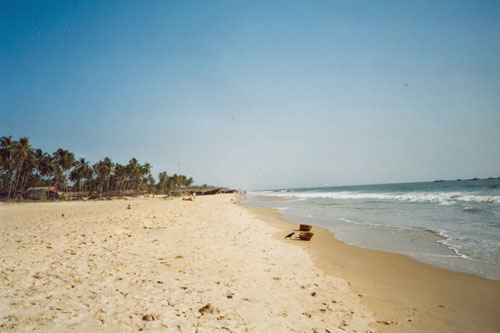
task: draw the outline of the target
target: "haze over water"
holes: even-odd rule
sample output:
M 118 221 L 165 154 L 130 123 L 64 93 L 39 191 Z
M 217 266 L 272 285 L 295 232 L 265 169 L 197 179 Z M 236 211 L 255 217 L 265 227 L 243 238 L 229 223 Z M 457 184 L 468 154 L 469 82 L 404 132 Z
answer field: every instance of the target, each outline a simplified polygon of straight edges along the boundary
M 362 247 L 400 253 L 410 256 L 422 262 L 452 270 L 469 273 L 500 280 L 500 179 L 486 179 L 488 180 L 408 183 L 276 190 L 252 192 L 249 197 L 248 204 L 275 208 L 284 214 L 285 219 L 298 223 L 307 223 L 325 227 L 333 232 L 338 239 Z M 284 200 L 272 200 L 272 197 L 279 197 Z

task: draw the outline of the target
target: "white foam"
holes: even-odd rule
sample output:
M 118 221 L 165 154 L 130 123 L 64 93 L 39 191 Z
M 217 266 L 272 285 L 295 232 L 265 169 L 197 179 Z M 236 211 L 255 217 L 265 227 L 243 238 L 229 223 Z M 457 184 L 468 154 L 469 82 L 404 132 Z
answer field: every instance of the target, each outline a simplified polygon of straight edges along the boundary
M 453 243 L 453 239 L 449 234 L 447 231 L 442 230 L 438 230 L 437 232 L 443 239 L 438 241 L 438 243 L 440 243 L 444 245 L 454 252 L 456 256 L 465 259 L 472 261 L 493 265 L 500 266 L 500 264 L 488 260 L 481 260 L 473 258 L 461 252 Z M 472 245 L 468 243 L 469 247 Z M 462 242 L 464 241 L 462 238 Z M 462 244 L 465 245 L 466 243 Z
M 346 223 L 348 223 L 357 225 L 368 226 L 372 226 L 368 223 L 363 223 L 354 221 L 344 218 L 340 218 L 340 220 Z
M 452 205 L 458 201 L 467 202 L 494 203 L 500 203 L 500 196 L 496 195 L 482 195 L 459 192 L 421 192 L 393 193 L 389 192 L 385 193 L 355 192 L 348 191 L 330 192 L 280 192 L 264 191 L 255 193 L 259 195 L 270 196 L 291 197 L 299 199 L 321 199 L 360 200 L 392 200 L 414 202 L 433 202 L 445 205 Z

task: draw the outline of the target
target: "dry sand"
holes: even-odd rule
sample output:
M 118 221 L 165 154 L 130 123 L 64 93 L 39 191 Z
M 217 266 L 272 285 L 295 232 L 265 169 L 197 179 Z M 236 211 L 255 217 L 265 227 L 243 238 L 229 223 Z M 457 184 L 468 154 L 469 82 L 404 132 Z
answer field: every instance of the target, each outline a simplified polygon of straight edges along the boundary
M 349 282 L 350 288 L 372 312 L 377 321 L 373 326 L 383 332 L 466 332 L 491 333 L 500 332 L 500 281 L 491 280 L 476 276 L 453 272 L 420 263 L 404 255 L 364 249 L 349 245 L 335 239 L 333 234 L 323 228 L 313 227 L 315 234 L 311 242 L 285 241 L 307 250 L 312 256 L 315 263 L 327 273 L 344 279 Z M 275 235 L 275 239 L 280 239 L 290 231 L 297 228 L 296 225 L 281 219 L 281 214 L 268 208 L 247 208 L 255 215 L 282 230 Z
M 168 200 L 157 198 L 108 201 L 0 204 L 0 331 L 109 331 L 155 331 L 212 332 L 216 331 L 251 332 L 368 332 L 376 330 L 369 326 L 375 319 L 344 279 L 327 274 L 316 266 L 305 249 L 276 239 L 281 230 L 256 217 L 245 208 L 235 204 L 236 195 L 197 197 L 194 201 Z

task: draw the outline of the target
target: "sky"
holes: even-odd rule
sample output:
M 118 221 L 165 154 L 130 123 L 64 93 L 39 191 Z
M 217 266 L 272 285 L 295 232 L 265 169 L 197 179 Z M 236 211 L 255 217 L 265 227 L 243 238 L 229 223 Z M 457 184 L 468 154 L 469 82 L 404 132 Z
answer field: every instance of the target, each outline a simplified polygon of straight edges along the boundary
M 0 136 L 29 137 L 32 145 L 50 153 L 62 147 L 94 163 L 108 155 L 114 162 L 125 164 L 133 157 L 152 164 L 154 176 L 163 170 L 193 177 L 196 184 L 210 184 L 242 189 L 263 189 L 422 181 L 442 179 L 500 176 L 500 1 L 338 1 L 41 1 L 1 0 L 0 5 Z

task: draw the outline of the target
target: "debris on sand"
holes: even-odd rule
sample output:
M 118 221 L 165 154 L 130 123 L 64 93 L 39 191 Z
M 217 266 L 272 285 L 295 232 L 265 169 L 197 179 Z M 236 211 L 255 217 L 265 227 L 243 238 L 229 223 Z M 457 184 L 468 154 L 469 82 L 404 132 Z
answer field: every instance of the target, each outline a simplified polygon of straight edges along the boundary
M 198 310 L 202 315 L 209 313 L 209 314 L 213 314 L 215 310 L 213 306 L 209 303 L 207 303 L 207 304 Z
M 300 225 L 300 231 L 306 231 L 306 232 L 311 230 L 312 228 L 312 226 L 311 225 L 301 224 Z
M 144 315 L 142 318 L 142 320 L 147 321 L 154 321 L 155 319 L 153 315 L 147 314 L 148 315 Z
M 300 232 L 299 236 L 300 240 L 309 241 L 312 237 L 315 234 L 311 232 Z

